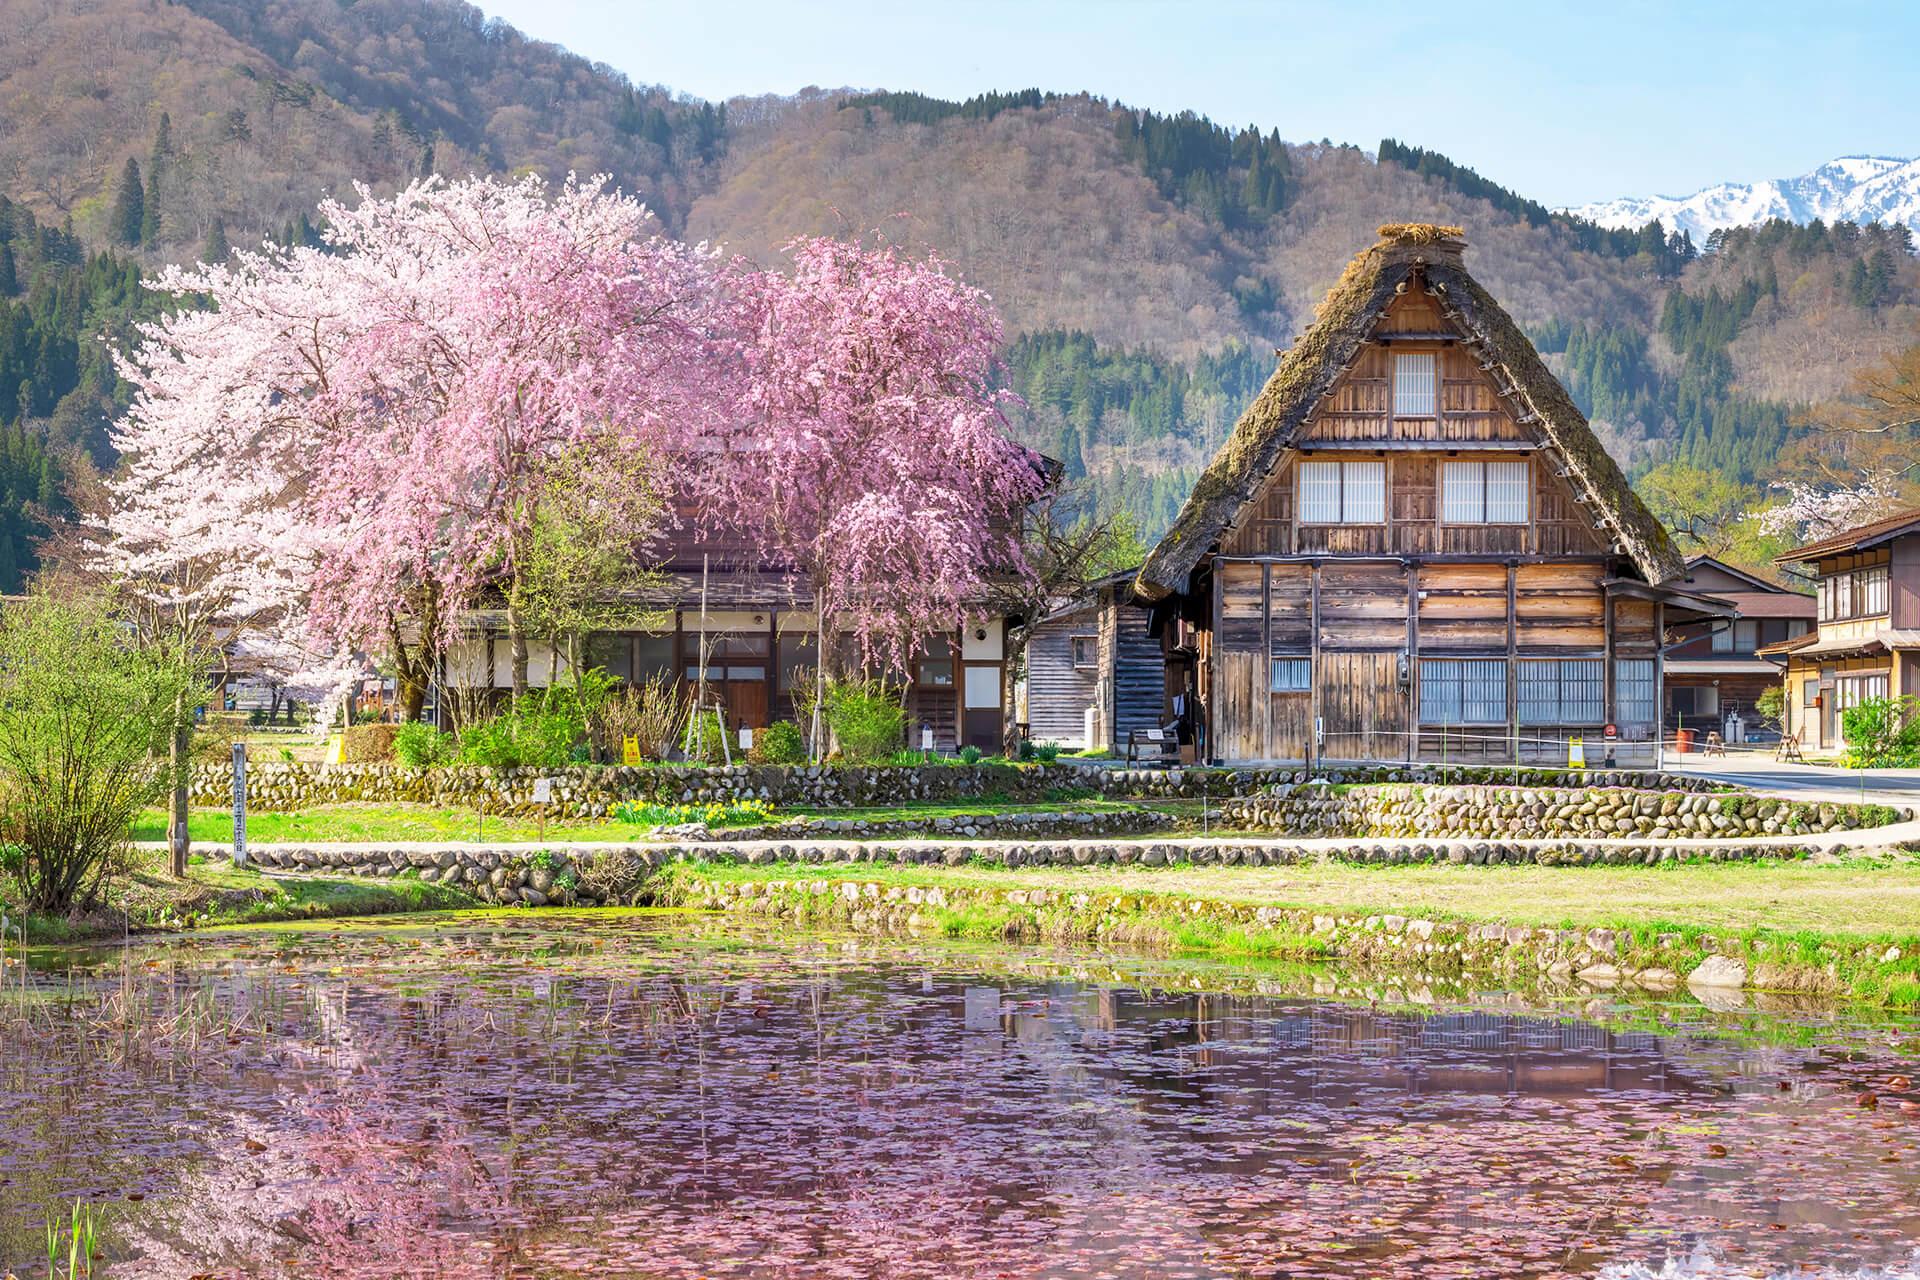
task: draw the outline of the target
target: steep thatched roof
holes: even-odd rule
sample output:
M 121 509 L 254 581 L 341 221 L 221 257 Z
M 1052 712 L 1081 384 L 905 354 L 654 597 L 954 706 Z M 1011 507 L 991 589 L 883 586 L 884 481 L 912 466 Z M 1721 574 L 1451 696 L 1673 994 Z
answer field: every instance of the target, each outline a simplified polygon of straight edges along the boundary
M 1355 258 L 1321 304 L 1314 323 L 1288 352 L 1201 478 L 1172 526 L 1151 553 L 1134 583 L 1138 594 L 1152 601 L 1187 590 L 1191 573 L 1274 470 L 1320 403 L 1348 368 L 1403 284 L 1418 269 L 1444 312 L 1501 385 L 1510 388 L 1509 403 L 1518 420 L 1537 429 L 1563 460 L 1569 482 L 1585 496 L 1642 577 L 1651 584 L 1679 576 L 1685 567 L 1662 526 L 1643 505 L 1566 392 L 1507 313 L 1465 270 L 1461 229 L 1429 224 L 1390 224 L 1381 228 L 1381 240 Z

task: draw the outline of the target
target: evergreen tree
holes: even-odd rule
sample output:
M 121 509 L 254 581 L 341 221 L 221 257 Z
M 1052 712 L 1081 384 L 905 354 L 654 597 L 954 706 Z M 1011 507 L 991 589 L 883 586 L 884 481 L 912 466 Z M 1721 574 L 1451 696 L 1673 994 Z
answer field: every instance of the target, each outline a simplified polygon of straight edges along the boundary
M 215 217 L 210 224 L 200 254 L 200 260 L 209 264 L 216 264 L 225 262 L 231 252 L 222 219 Z
M 0 242 L 0 297 L 10 297 L 18 292 L 18 278 L 16 260 L 11 243 Z
M 160 205 L 160 166 L 156 163 L 150 163 L 143 203 L 143 212 L 140 231 L 140 245 L 150 249 L 157 245 L 161 230 Z
M 116 241 L 125 246 L 136 246 L 140 245 L 144 216 L 144 185 L 140 168 L 135 158 L 129 157 L 123 171 L 113 205 L 109 230 Z

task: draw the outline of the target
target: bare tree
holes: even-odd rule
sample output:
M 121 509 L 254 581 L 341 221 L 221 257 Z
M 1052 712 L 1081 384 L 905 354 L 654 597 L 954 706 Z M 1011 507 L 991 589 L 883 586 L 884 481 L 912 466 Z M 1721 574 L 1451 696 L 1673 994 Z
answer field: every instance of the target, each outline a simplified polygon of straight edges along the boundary
M 1025 509 L 1020 533 L 1030 574 L 996 578 L 989 601 L 993 610 L 1013 620 L 1007 628 L 1005 662 L 1010 677 L 1021 669 L 1034 626 L 1050 612 L 1078 595 L 1099 578 L 1137 565 L 1144 553 L 1133 520 L 1126 512 L 1096 512 L 1079 491 L 1054 493 Z M 1019 740 L 1016 701 L 1009 696 L 1004 704 L 1002 746 L 1009 759 L 1018 756 Z

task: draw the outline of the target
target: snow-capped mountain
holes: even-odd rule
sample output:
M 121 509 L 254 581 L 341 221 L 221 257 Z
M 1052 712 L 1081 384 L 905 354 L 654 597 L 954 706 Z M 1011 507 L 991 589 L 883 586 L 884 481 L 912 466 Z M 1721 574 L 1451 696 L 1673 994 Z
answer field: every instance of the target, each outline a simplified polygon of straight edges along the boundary
M 1803 223 L 1818 218 L 1828 221 L 1903 223 L 1920 233 L 1920 159 L 1869 156 L 1850 156 L 1836 159 L 1798 177 L 1747 184 L 1727 183 L 1707 187 L 1689 196 L 1628 197 L 1580 206 L 1569 211 L 1610 227 L 1638 227 L 1657 217 L 1668 230 L 1686 228 L 1698 244 L 1713 230 L 1757 223 L 1774 217 Z

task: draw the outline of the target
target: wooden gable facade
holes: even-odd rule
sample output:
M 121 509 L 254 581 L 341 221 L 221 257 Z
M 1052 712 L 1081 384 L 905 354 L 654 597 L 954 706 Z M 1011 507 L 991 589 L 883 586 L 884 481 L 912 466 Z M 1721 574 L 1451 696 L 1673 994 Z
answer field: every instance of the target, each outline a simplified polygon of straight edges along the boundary
M 1193 651 L 1201 755 L 1218 763 L 1435 760 L 1567 762 L 1570 738 L 1584 739 L 1592 762 L 1651 763 L 1658 735 L 1663 594 L 1655 585 L 1680 563 L 1612 465 L 1594 467 L 1595 441 L 1572 442 L 1564 392 L 1546 408 L 1528 388 L 1553 379 L 1515 330 L 1492 343 L 1453 302 L 1447 266 L 1460 276 L 1458 241 L 1375 247 L 1348 272 L 1364 268 L 1373 305 L 1341 316 L 1338 287 L 1316 326 L 1287 357 L 1143 572 L 1137 590 L 1186 622 L 1168 629 Z M 1348 327 L 1337 344 L 1318 331 L 1332 323 Z M 1301 355 L 1339 365 L 1302 369 Z M 1644 543 L 1654 554 L 1635 557 L 1625 543 Z M 1562 416 L 1557 434 L 1545 422 L 1548 411 Z

